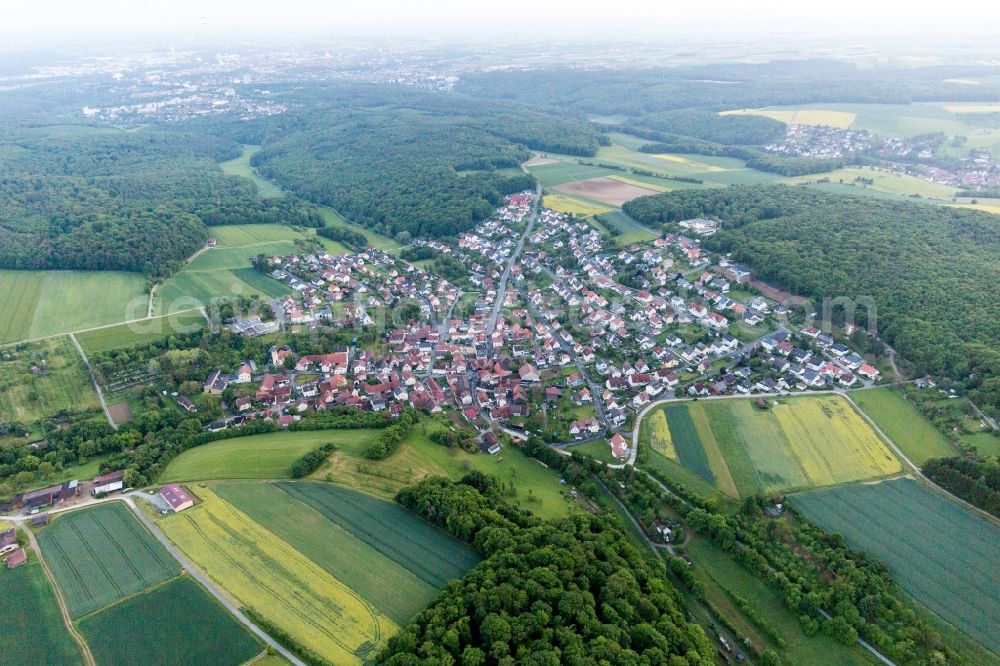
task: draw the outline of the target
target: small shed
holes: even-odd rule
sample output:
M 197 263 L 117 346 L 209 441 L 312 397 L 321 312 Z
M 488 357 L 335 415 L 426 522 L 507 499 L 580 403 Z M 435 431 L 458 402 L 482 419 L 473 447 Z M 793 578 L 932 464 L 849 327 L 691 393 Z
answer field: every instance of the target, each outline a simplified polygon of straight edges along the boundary
M 17 548 L 6 557 L 6 564 L 8 569 L 12 569 L 23 564 L 27 561 L 26 552 L 21 548 Z
M 166 485 L 161 489 L 159 494 L 170 507 L 175 514 L 194 505 L 194 498 L 180 485 L 171 483 Z

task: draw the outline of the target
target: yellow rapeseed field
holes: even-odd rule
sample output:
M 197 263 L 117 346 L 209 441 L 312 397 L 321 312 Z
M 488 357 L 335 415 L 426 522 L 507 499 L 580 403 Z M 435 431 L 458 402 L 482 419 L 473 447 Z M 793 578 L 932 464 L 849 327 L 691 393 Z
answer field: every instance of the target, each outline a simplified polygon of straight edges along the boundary
M 672 441 L 671 435 L 665 415 L 662 409 L 654 409 L 647 417 L 649 425 L 650 441 L 651 447 L 656 451 L 662 455 L 673 460 L 677 461 L 678 457 Z
M 822 486 L 894 474 L 902 471 L 901 463 L 872 429 L 842 398 L 835 396 L 816 397 L 794 400 L 786 404 L 774 406 L 772 412 L 787 436 L 796 457 L 812 486 Z
M 242 604 L 253 609 L 261 617 L 289 634 L 310 650 L 334 664 L 360 664 L 384 646 L 386 640 L 399 629 L 392 621 L 319 566 L 205 487 L 198 486 L 196 492 L 203 502 L 182 513 L 163 519 L 160 524 L 168 537 L 175 543 L 216 582 Z
M 708 172 L 721 172 L 729 170 L 720 166 L 708 164 L 703 162 L 690 159 L 676 154 L 659 153 L 653 155 L 654 157 L 677 163 L 689 167 Z
M 542 205 L 547 208 L 560 212 L 577 214 L 577 216 L 586 217 L 603 213 L 610 211 L 611 207 L 584 201 L 556 194 L 544 194 Z
M 790 109 L 762 108 L 760 109 L 742 109 L 723 112 L 721 115 L 760 115 L 789 124 L 818 125 L 824 125 L 837 128 L 846 129 L 852 125 L 858 115 L 852 112 L 817 109 Z

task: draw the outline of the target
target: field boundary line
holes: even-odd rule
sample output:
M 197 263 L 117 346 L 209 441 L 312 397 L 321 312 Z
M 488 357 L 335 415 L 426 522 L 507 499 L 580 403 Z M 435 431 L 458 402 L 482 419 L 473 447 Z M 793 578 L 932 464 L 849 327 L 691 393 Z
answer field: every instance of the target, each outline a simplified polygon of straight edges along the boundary
M 128 324 L 144 322 L 149 320 L 163 318 L 169 316 L 188 313 L 198 311 L 208 320 L 204 307 L 193 308 L 151 316 L 137 318 L 70 331 L 65 331 L 42 336 L 11 341 L 0 344 L 0 348 L 12 347 L 25 344 L 44 341 L 61 337 L 74 335 L 80 333 L 85 333 Z
M 73 333 L 69 333 L 68 336 L 80 355 L 98 396 L 102 408 L 109 423 L 113 430 L 118 430 L 118 426 L 113 419 L 107 404 L 102 390 L 94 374 L 87 356 Z
M 96 666 L 96 661 L 91 651 L 90 647 L 77 630 L 70 616 L 60 588 L 57 583 L 45 560 L 34 534 L 30 530 L 24 530 L 33 549 L 54 593 L 63 621 L 68 631 L 80 650 L 86 666 Z

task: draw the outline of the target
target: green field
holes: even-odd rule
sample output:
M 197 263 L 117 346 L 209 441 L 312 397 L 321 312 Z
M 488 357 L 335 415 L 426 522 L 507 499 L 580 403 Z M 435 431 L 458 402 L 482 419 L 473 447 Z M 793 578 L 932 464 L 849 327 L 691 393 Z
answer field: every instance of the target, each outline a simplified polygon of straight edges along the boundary
M 594 166 L 584 165 L 571 161 L 554 163 L 528 167 L 529 172 L 540 182 L 543 187 L 550 187 L 574 181 L 619 173 L 615 170 Z
M 263 198 L 281 198 L 284 194 L 281 188 L 269 180 L 257 174 L 251 165 L 250 160 L 260 149 L 260 145 L 244 145 L 240 156 L 228 161 L 219 163 L 219 167 L 228 175 L 243 177 L 253 182 L 256 186 L 258 195 Z
M 100 406 L 98 398 L 80 355 L 67 337 L 63 336 L 20 345 L 0 350 L 0 420 L 15 421 L 29 423 L 46 416 L 51 416 L 65 409 L 86 409 Z
M 451 449 L 433 442 L 428 437 L 429 433 L 444 427 L 440 421 L 425 419 L 415 426 L 408 437 L 389 458 L 377 462 L 362 457 L 366 442 L 360 440 L 342 444 L 332 455 L 328 464 L 315 473 L 312 478 L 332 481 L 390 499 L 402 488 L 416 483 L 422 478 L 435 475 L 458 479 L 474 469 L 495 476 L 507 485 L 509 500 L 543 518 L 563 517 L 578 507 L 560 483 L 558 475 L 527 456 L 514 446 L 508 446 L 497 456 L 478 453 L 471 454 L 459 449 Z
M 385 555 L 427 584 L 441 589 L 450 580 L 459 578 L 480 561 L 479 556 L 468 547 L 441 530 L 415 517 L 399 505 L 332 484 L 301 482 L 278 482 L 277 486 L 292 497 L 306 504 L 351 534 Z
M 273 298 L 285 295 L 291 291 L 285 284 L 257 271 L 250 266 L 248 257 L 245 267 L 235 268 L 205 269 L 193 271 L 185 269 L 169 278 L 156 288 L 154 303 L 154 309 L 157 314 L 173 313 L 208 306 L 215 299 L 230 299 L 238 296 L 242 297 L 259 296 L 263 298 Z M 289 243 L 286 249 L 295 247 Z M 204 263 L 211 263 L 210 259 Z
M 367 238 L 367 242 L 368 246 L 394 254 L 403 247 L 401 244 L 394 239 L 374 231 L 355 224 L 351 224 L 333 210 L 326 207 L 317 207 L 327 227 L 336 227 L 345 228 L 363 235 Z
M 883 387 L 874 389 L 854 392 L 850 395 L 855 402 L 916 465 L 921 465 L 930 458 L 956 455 L 958 451 L 947 440 L 920 412 L 911 402 L 907 400 L 899 389 L 894 387 Z
M 888 447 L 844 399 L 838 396 L 825 395 L 793 398 L 760 411 L 751 400 L 737 399 L 675 403 L 662 407 L 669 429 L 670 447 L 653 445 L 654 454 L 672 458 L 730 497 L 745 496 L 767 492 L 825 486 L 898 474 L 903 467 Z
M 617 210 L 599 216 L 598 220 L 605 227 L 615 229 L 619 235 L 613 236 L 617 243 L 623 246 L 638 242 L 646 242 L 654 240 L 658 237 L 656 233 L 648 229 L 634 220 L 623 211 Z
M 296 499 L 273 483 L 253 481 L 211 483 L 211 489 L 222 499 L 231 504 L 344 583 L 399 624 L 405 624 L 428 605 L 436 596 L 439 586 L 423 580 L 388 556 L 346 530 L 306 503 Z M 403 524 L 408 524 L 417 519 L 406 515 Z M 368 497 L 355 495 L 361 501 L 368 501 Z
M 77 625 L 90 647 L 98 664 L 107 664 L 144 666 L 148 664 L 186 666 L 238 666 L 264 651 L 263 645 L 220 604 L 192 579 L 184 575 L 83 618 Z
M 607 463 L 616 464 L 621 463 L 621 460 L 615 458 L 612 454 L 610 445 L 606 441 L 602 439 L 570 447 L 565 450 L 585 455 Z
M 300 457 L 326 443 L 331 442 L 337 445 L 338 449 L 344 446 L 359 447 L 363 450 L 378 431 L 374 430 L 325 430 L 321 431 L 281 432 L 254 435 L 216 441 L 186 450 L 169 463 L 159 480 L 164 482 L 229 479 L 267 479 L 290 478 L 292 466 Z
M 917 481 L 906 478 L 872 484 L 855 484 L 797 495 L 790 498 L 794 507 L 824 529 L 841 533 L 851 545 L 884 562 L 900 586 L 927 607 L 1000 655 L 1000 634 L 996 630 L 996 621 L 1000 616 L 1000 579 L 997 575 L 997 555 L 1000 551 L 1000 527 Z
M 146 316 L 144 279 L 141 275 L 116 272 L 82 271 L 18 271 L 0 270 L 0 312 L 5 313 L 0 320 L 0 343 L 70 332 Z
M 60 515 L 38 534 L 39 544 L 66 602 L 71 617 L 78 618 L 175 576 L 180 573 L 179 565 L 121 502 L 112 502 Z
M 749 636 L 758 647 L 775 649 L 789 664 L 848 665 L 877 662 L 858 646 L 844 646 L 821 632 L 811 637 L 806 636 L 798 619 L 784 604 L 781 593 L 769 587 L 749 573 L 728 554 L 703 537 L 693 537 L 685 548 L 693 561 L 693 574 L 702 582 L 706 599 L 735 623 L 743 634 Z M 735 594 L 747 600 L 755 611 L 786 641 L 783 649 L 747 618 L 731 599 L 730 594 Z
M 185 333 L 200 330 L 204 327 L 206 320 L 200 311 L 190 311 L 162 316 L 131 323 L 112 326 L 79 333 L 75 337 L 88 355 L 95 353 L 142 345 L 157 341 L 178 333 Z
M 35 560 L 12 570 L 0 569 L 0 664 L 58 664 L 75 665 L 84 663 L 78 647 L 67 630 L 59 610 L 55 595 L 40 564 Z
M 957 191 L 955 187 L 932 182 L 897 172 L 869 167 L 848 167 L 832 171 L 790 178 L 783 182 L 789 184 L 814 183 L 820 179 L 828 180 L 832 184 L 841 184 L 854 187 L 853 192 L 857 194 L 865 194 L 867 190 L 905 197 L 917 195 L 923 198 L 937 199 L 950 201 Z M 871 179 L 873 184 L 854 183 L 857 178 Z

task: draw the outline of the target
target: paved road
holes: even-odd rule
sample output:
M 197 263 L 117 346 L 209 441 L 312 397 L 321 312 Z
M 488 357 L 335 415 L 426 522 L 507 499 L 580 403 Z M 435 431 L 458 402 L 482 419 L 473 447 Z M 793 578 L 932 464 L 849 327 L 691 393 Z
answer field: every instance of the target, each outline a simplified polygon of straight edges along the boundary
M 93 372 L 87 356 L 73 333 L 69 333 L 69 337 L 76 348 L 82 359 L 98 396 L 102 408 L 110 425 L 114 430 L 118 430 L 118 426 L 113 419 L 108 408 L 103 392 Z
M 495 302 L 486 328 L 488 356 L 493 357 L 492 335 L 495 330 L 496 322 L 505 299 L 507 285 L 512 267 L 519 257 L 526 239 L 530 234 L 538 217 L 541 200 L 541 185 L 537 184 L 536 190 L 526 228 L 521 236 L 515 249 L 504 268 L 497 290 Z
M 143 524 L 166 549 L 181 565 L 184 570 L 196 580 L 226 608 L 235 618 L 243 624 L 268 645 L 296 666 L 306 666 L 302 661 L 250 621 L 230 599 L 219 591 L 209 579 L 180 551 L 175 547 L 135 504 L 131 497 L 125 497 L 124 501 Z

